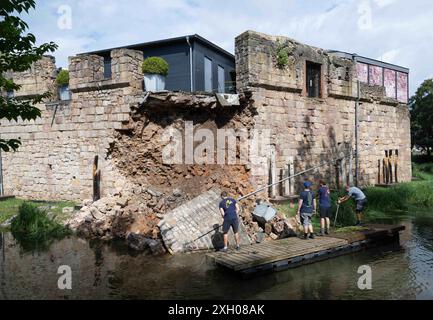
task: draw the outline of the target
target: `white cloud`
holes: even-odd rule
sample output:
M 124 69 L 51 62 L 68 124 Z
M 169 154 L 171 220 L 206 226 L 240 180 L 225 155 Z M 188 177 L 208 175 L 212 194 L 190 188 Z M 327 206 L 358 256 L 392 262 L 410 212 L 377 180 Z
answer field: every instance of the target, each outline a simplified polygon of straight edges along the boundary
M 398 49 L 394 49 L 384 53 L 379 57 L 377 59 L 385 62 L 394 64 L 398 62 L 397 58 L 399 54 L 400 50 Z
M 162 1 L 144 0 L 39 0 L 37 4 L 36 11 L 25 19 L 40 42 L 55 41 L 61 46 L 55 54 L 59 66 L 67 66 L 67 57 L 82 52 L 196 33 L 232 52 L 234 51 L 234 37 L 247 30 L 254 30 L 270 34 L 284 35 L 314 46 L 351 52 L 370 57 L 376 57 L 411 68 L 411 93 L 427 77 L 433 74 L 430 58 L 433 47 L 433 7 L 430 0 L 362 0 L 371 7 L 371 28 L 359 29 L 360 16 L 358 12 L 360 1 L 356 0 L 235 0 L 166 0 Z M 57 26 L 58 15 L 57 10 L 60 5 L 69 5 L 72 10 L 72 30 L 60 30 Z

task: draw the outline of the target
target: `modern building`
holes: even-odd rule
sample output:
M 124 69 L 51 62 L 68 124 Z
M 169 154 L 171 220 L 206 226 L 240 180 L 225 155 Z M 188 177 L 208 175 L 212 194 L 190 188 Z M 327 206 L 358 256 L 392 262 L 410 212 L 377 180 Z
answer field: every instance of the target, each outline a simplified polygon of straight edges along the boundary
M 169 65 L 169 73 L 166 79 L 166 90 L 173 91 L 180 91 L 195 92 L 202 91 L 206 92 L 235 93 L 235 56 L 197 34 L 186 36 L 137 44 L 85 53 L 86 54 L 95 54 L 104 57 L 104 76 L 107 80 L 111 78 L 111 51 L 115 49 L 130 49 L 142 51 L 145 58 L 153 56 L 157 56 L 165 59 Z

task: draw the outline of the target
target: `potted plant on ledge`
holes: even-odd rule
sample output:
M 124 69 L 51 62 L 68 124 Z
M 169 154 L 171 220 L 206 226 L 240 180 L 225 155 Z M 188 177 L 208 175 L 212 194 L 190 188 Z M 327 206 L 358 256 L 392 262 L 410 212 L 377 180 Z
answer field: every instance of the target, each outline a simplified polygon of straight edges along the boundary
M 169 70 L 169 66 L 167 62 L 163 58 L 157 57 L 149 57 L 143 61 L 142 68 L 144 75 L 145 90 L 148 91 L 156 92 L 165 90 L 165 80 Z
M 57 83 L 59 88 L 59 94 L 60 100 L 64 101 L 66 100 L 70 100 L 69 81 L 69 71 L 64 69 L 62 69 L 58 74 L 56 78 Z

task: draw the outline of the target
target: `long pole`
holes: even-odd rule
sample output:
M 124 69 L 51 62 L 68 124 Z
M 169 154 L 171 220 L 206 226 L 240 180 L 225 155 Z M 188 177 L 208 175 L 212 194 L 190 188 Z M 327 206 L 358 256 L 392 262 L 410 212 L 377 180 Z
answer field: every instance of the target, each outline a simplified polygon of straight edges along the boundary
M 360 82 L 358 79 L 357 84 L 357 97 L 355 107 L 355 184 L 358 188 L 359 184 L 359 111 L 360 91 Z

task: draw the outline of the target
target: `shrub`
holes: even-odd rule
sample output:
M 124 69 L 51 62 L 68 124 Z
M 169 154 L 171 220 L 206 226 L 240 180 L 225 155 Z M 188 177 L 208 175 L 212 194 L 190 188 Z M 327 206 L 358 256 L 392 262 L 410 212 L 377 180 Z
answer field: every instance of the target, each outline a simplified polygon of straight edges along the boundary
M 169 70 L 169 66 L 167 62 L 162 58 L 158 57 L 150 57 L 143 61 L 142 68 L 143 73 L 156 74 L 164 75 L 165 76 L 167 75 Z
M 62 69 L 58 74 L 56 78 L 57 84 L 60 86 L 64 86 L 69 84 L 69 71 L 64 69 Z
M 276 57 L 276 63 L 278 68 L 283 69 L 288 65 L 289 61 L 289 48 L 285 45 L 281 43 L 278 43 L 277 46 L 275 53 Z
M 341 203 L 338 213 L 337 221 L 336 222 L 339 227 L 353 226 L 356 223 L 355 204 L 353 201 L 348 201 L 342 204 Z M 331 211 L 333 214 L 331 218 L 333 224 L 336 215 L 338 206 L 337 207 L 337 202 L 338 198 L 346 195 L 348 193 L 344 190 L 336 190 L 331 193 L 331 204 L 332 206 Z
M 11 230 L 13 235 L 25 250 L 44 249 L 55 239 L 60 240 L 71 233 L 69 229 L 59 224 L 48 217 L 46 212 L 40 209 L 34 205 L 29 203 L 23 203 L 19 208 L 19 213 L 13 220 L 11 224 Z

